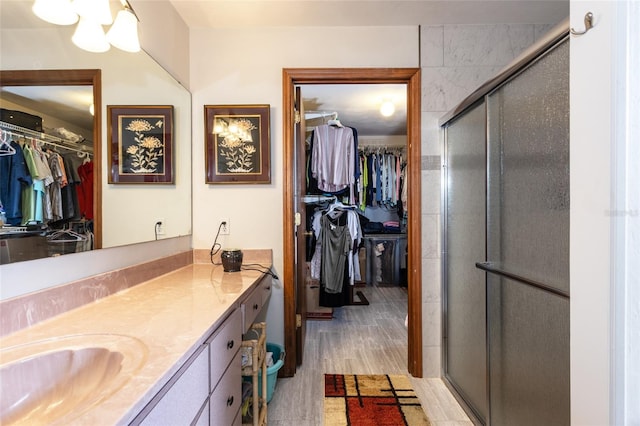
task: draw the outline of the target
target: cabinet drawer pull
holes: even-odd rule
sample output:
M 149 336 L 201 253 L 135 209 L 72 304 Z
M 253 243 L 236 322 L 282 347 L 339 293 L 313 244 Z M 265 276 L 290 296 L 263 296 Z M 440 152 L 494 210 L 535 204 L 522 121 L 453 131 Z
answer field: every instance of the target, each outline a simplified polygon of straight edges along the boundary
M 257 303 L 253 305 L 253 309 L 256 310 L 258 310 L 259 306 Z
M 227 345 L 227 349 L 232 349 L 234 345 L 234 341 L 233 340 L 229 340 L 231 341 L 228 341 Z
M 270 285 L 269 287 L 265 287 L 265 291 L 270 291 L 271 289 Z
M 232 406 L 234 401 L 234 397 L 233 396 L 229 396 L 227 400 L 227 406 Z

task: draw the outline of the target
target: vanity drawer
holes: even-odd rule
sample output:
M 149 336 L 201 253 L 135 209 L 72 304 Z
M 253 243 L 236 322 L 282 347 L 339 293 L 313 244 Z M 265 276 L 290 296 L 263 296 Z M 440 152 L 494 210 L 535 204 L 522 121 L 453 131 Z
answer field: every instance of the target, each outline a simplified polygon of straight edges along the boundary
M 209 401 L 210 413 L 210 425 L 233 425 L 242 403 L 241 366 L 241 357 L 239 352 L 233 359 L 228 369 L 212 393 Z
M 242 330 L 243 334 L 247 332 L 264 306 L 267 302 L 271 292 L 272 281 L 270 275 L 265 275 L 251 293 L 244 301 L 241 305 L 242 315 L 243 315 L 242 324 Z
M 241 314 L 240 310 L 236 309 L 209 340 L 210 385 L 211 391 L 215 388 L 231 361 L 238 351 L 241 346 L 242 339 L 241 320 Z
M 265 275 L 262 279 L 259 285 L 260 290 L 261 288 L 262 298 L 262 303 L 264 307 L 267 304 L 271 294 L 272 284 L 272 277 L 269 275 Z

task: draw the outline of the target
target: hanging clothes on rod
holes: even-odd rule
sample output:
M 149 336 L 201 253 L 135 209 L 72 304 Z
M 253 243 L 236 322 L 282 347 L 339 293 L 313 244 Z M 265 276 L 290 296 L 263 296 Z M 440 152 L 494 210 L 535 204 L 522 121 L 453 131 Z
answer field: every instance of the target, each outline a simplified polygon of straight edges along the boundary
M 357 132 L 355 128 L 339 125 L 335 121 L 333 125 L 325 124 L 318 126 L 312 133 L 310 150 L 308 160 L 307 175 L 308 179 L 307 192 L 311 194 L 326 193 L 338 195 L 347 195 L 350 204 L 355 204 L 357 200 L 356 195 L 356 182 L 360 174 L 360 170 L 357 153 L 358 151 Z
M 405 210 L 407 198 L 402 196 L 406 177 L 406 162 L 403 148 L 395 147 L 391 148 L 383 147 L 362 147 L 358 157 L 364 175 L 359 183 L 360 199 L 360 206 L 363 211 L 366 206 L 395 207 L 402 202 L 401 208 Z
M 82 218 L 91 219 L 93 215 L 92 195 L 92 178 L 89 186 L 91 190 L 91 203 L 83 203 L 90 208 L 81 207 L 80 198 L 87 199 L 79 196 L 85 194 L 79 168 L 91 164 L 90 158 L 92 154 L 86 149 L 52 136 L 26 129 L 10 123 L 0 122 L 1 138 L 12 138 L 10 146 L 15 152 L 10 160 L 0 156 L 0 200 L 8 211 L 7 223 L 14 226 L 24 225 L 50 224 L 55 226 L 62 225 L 68 221 Z
M 358 249 L 362 243 L 362 232 L 356 206 L 345 205 L 337 200 L 325 207 L 317 209 L 313 217 L 312 226 L 316 242 L 310 266 L 311 278 L 320 280 L 320 290 L 319 305 L 327 307 L 336 307 L 353 304 L 353 286 L 356 281 L 361 281 L 361 272 L 359 266 Z

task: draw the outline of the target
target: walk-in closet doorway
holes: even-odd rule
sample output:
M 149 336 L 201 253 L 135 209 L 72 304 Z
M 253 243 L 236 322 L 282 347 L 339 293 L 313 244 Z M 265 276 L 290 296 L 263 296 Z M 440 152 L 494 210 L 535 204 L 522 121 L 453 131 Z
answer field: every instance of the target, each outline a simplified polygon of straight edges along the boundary
M 304 135 L 300 135 L 300 120 L 304 117 L 299 86 L 309 85 L 362 84 L 405 84 L 407 92 L 407 143 L 406 147 L 407 165 L 407 269 L 408 355 L 407 364 L 408 372 L 415 377 L 422 377 L 421 274 L 421 225 L 420 198 L 421 194 L 420 175 L 421 156 L 420 151 L 420 72 L 419 68 L 401 69 L 283 69 L 283 87 L 284 189 L 283 199 L 284 257 L 285 261 L 283 274 L 284 286 L 284 326 L 287 355 L 283 372 L 283 376 L 294 376 L 297 366 L 303 362 L 306 314 L 305 297 L 304 260 L 299 261 L 297 238 L 302 234 L 295 231 L 301 223 L 300 211 L 304 211 L 302 187 L 304 172 Z

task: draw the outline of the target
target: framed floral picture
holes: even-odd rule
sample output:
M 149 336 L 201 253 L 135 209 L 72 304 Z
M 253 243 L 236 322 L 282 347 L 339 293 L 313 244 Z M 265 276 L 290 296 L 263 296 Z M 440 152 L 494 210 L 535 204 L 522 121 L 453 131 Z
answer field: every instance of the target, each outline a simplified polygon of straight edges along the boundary
M 173 106 L 119 106 L 107 105 L 108 124 L 109 156 L 111 168 L 109 175 L 109 183 L 174 184 L 173 163 Z
M 204 105 L 205 127 L 205 163 L 206 183 L 213 184 L 271 183 L 270 167 L 270 105 Z

